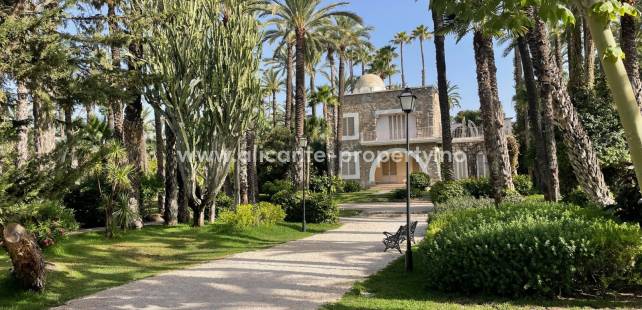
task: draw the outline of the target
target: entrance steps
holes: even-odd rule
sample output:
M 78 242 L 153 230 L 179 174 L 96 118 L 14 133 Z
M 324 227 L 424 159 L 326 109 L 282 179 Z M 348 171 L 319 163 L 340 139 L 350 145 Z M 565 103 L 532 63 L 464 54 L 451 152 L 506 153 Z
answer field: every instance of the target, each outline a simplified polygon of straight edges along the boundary
M 405 188 L 406 184 L 376 184 L 368 189 L 373 190 L 380 193 L 386 193 L 391 192 L 397 189 Z

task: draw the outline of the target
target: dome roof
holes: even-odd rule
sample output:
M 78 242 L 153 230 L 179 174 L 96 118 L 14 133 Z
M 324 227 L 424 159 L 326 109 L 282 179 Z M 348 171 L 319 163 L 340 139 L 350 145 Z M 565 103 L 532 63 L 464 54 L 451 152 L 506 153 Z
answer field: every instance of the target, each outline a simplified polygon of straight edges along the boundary
M 384 82 L 378 75 L 372 74 L 366 74 L 361 76 L 357 82 L 356 82 L 353 94 L 358 94 L 375 92 L 380 91 L 385 91 L 386 87 Z

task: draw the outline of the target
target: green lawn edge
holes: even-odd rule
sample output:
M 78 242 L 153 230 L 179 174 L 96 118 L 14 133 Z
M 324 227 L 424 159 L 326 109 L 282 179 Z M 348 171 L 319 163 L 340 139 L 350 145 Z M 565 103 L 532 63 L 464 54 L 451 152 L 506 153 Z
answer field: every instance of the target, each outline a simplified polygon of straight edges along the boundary
M 224 225 L 215 223 L 201 228 L 193 228 L 184 224 L 174 227 L 150 226 L 138 231 L 130 231 L 111 240 L 106 240 L 100 233 L 92 232 L 67 237 L 54 246 L 45 250 L 45 256 L 50 268 L 46 291 L 42 293 L 26 292 L 18 288 L 9 276 L 10 262 L 5 253 L 0 254 L 0 309 L 42 309 L 63 304 L 67 301 L 92 294 L 113 287 L 168 271 L 184 268 L 237 253 L 262 249 L 338 228 L 340 224 L 308 224 L 307 232 L 301 232 L 299 223 L 281 223 L 271 226 L 257 227 L 242 231 L 232 231 Z

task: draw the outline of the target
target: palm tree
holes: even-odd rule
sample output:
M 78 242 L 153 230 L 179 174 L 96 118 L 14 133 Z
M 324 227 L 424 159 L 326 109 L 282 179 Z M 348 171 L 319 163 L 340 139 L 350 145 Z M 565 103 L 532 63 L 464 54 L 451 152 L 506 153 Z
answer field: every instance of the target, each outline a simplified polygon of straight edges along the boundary
M 427 39 L 429 39 L 433 36 L 425 25 L 419 25 L 412 33 L 412 39 L 419 40 L 420 46 L 422 66 L 422 86 L 425 87 L 426 85 L 426 76 L 425 59 L 423 42 Z
M 331 154 L 332 151 L 334 151 L 334 134 L 333 136 L 334 128 L 334 118 L 330 114 L 329 107 L 335 108 L 338 103 L 337 97 L 334 95 L 333 91 L 330 87 L 326 85 L 318 88 L 315 97 L 316 101 L 323 104 L 324 117 L 326 121 L 326 131 L 325 136 L 326 150 L 326 154 Z M 335 174 L 335 162 L 329 158 L 327 158 L 327 175 L 332 176 Z
M 408 44 L 411 43 L 411 37 L 405 32 L 400 32 L 395 35 L 395 36 L 391 42 L 392 43 L 399 45 L 400 49 L 400 54 L 401 60 L 400 58 L 401 69 L 402 87 L 406 86 L 404 67 L 404 54 L 403 52 L 404 44 Z
M 384 81 L 387 77 L 390 89 L 392 85 L 391 77 L 398 71 L 393 63 L 394 58 L 398 57 L 398 54 L 396 52 L 396 48 L 388 45 L 383 47 L 378 50 L 374 56 L 369 68 L 368 72 L 370 73 L 379 75 Z
M 327 29 L 333 42 L 336 44 L 339 57 L 338 86 L 338 104 L 335 108 L 337 118 L 335 124 L 336 128 L 335 137 L 335 154 L 340 154 L 341 144 L 341 137 L 343 133 L 342 122 L 342 104 L 346 89 L 345 66 L 345 61 L 347 57 L 347 49 L 357 44 L 365 39 L 369 39 L 369 33 L 372 28 L 362 26 L 361 20 L 346 16 L 336 16 L 334 19 L 334 24 Z M 337 170 L 340 166 L 340 156 L 335 156 L 335 167 Z
M 537 17 L 529 40 L 534 66 L 540 80 L 550 78 L 548 82 L 553 100 L 553 105 L 556 122 L 560 127 L 565 145 L 569 150 L 568 155 L 571 165 L 581 187 L 591 198 L 595 202 L 608 206 L 614 202 L 610 191 L 606 184 L 592 143 L 580 121 L 577 111 L 574 107 L 558 66 L 551 63 L 551 51 L 547 26 L 544 21 Z M 545 77 L 540 74 L 548 72 L 551 76 Z
M 543 78 L 538 81 L 540 82 L 539 93 L 535 80 L 535 73 L 532 61 L 532 56 L 526 41 L 522 36 L 517 39 L 521 64 L 524 76 L 524 82 L 527 94 L 528 106 L 528 117 L 530 124 L 531 131 L 535 146 L 535 174 L 543 189 L 545 198 L 550 201 L 557 201 L 560 197 L 557 157 L 553 123 L 552 125 L 552 93 L 550 87 L 549 78 Z M 538 72 L 542 74 L 546 72 Z
M 285 106 L 284 125 L 290 129 L 292 116 L 293 100 L 294 56 L 294 49 L 296 41 L 295 35 L 285 20 L 278 20 L 273 22 L 277 28 L 266 31 L 265 36 L 265 41 L 273 43 L 278 40 L 281 40 L 275 51 L 273 57 L 268 61 L 280 68 L 281 71 L 285 72 L 286 77 L 285 84 L 286 99 Z
M 273 68 L 263 71 L 263 86 L 272 96 L 271 100 L 272 110 L 272 118 L 273 126 L 276 127 L 277 121 L 277 111 L 276 94 L 281 91 L 281 89 L 284 83 L 280 76 L 279 72 Z
M 448 91 L 448 84 L 446 67 L 445 48 L 445 36 L 440 33 L 444 25 L 442 12 L 431 6 L 432 17 L 436 33 L 434 40 L 436 55 L 437 78 L 439 102 L 440 106 L 442 134 L 442 143 L 443 151 L 449 154 L 453 154 L 450 109 L 451 106 Z M 449 157 L 445 157 L 442 166 L 442 175 L 445 180 L 454 180 L 454 166 L 453 162 Z
M 461 96 L 459 92 L 459 85 L 455 84 L 450 81 L 447 82 L 448 103 L 450 108 L 461 108 Z
M 353 13 L 346 11 L 339 11 L 338 8 L 347 4 L 346 2 L 335 3 L 326 6 L 322 6 L 321 0 L 274 0 L 268 11 L 274 16 L 268 23 L 284 24 L 287 25 L 287 29 L 294 32 L 295 36 L 296 83 L 295 100 L 295 107 L 296 113 L 295 117 L 296 129 L 295 131 L 297 139 L 302 138 L 304 131 L 303 125 L 305 108 L 305 56 L 306 36 L 309 32 L 313 32 L 329 23 L 331 18 L 337 16 L 345 16 L 352 19 L 361 21 L 359 17 Z

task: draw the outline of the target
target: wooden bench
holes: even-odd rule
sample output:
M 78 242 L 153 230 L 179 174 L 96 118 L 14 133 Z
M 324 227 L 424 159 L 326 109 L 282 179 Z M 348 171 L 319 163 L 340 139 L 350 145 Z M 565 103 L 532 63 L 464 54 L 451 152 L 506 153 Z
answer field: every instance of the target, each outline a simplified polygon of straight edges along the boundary
M 393 234 L 389 232 L 383 232 L 384 236 L 383 243 L 385 246 L 384 253 L 389 249 L 397 249 L 402 254 L 400 247 L 403 242 L 406 241 L 406 226 L 404 225 L 400 226 L 396 233 Z M 418 223 L 419 222 L 415 221 L 410 224 L 410 242 L 414 244 L 415 242 L 414 237 L 415 231 Z

